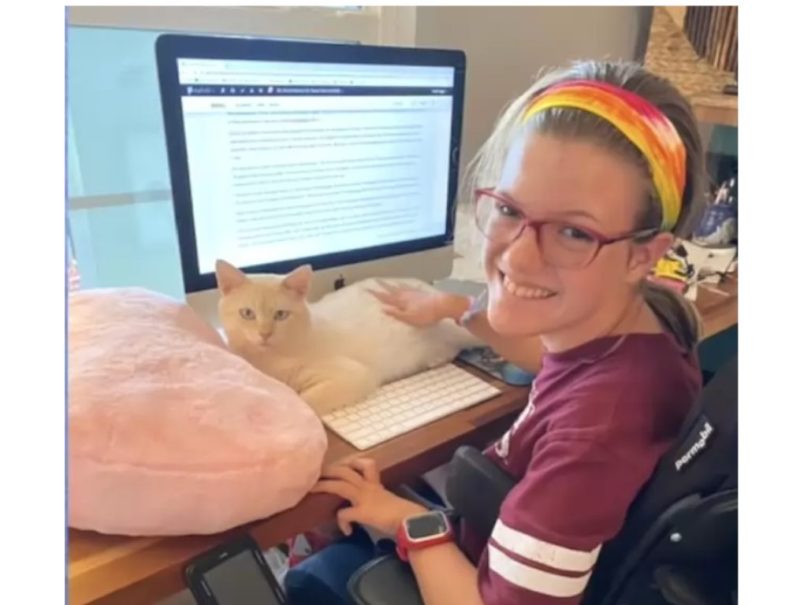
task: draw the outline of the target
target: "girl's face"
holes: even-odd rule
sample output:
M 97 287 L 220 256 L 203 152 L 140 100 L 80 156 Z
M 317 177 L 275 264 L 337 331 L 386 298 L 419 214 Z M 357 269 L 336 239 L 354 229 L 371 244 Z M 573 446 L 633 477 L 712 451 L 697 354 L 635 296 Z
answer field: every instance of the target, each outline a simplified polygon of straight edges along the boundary
M 665 233 L 638 245 L 627 239 L 600 247 L 593 259 L 586 266 L 569 266 L 557 252 L 559 242 L 569 250 L 579 250 L 588 243 L 586 230 L 608 237 L 616 237 L 637 231 L 648 184 L 639 167 L 598 145 L 573 139 L 536 134 L 518 140 L 508 155 L 501 178 L 494 191 L 512 204 L 506 205 L 492 197 L 495 226 L 504 220 L 557 222 L 558 228 L 550 228 L 548 248 L 543 255 L 541 244 L 543 229 L 526 228 L 511 242 L 486 239 L 484 258 L 489 286 L 488 319 L 494 330 L 505 335 L 540 335 L 549 350 L 564 350 L 602 335 L 604 330 L 612 329 L 634 298 L 637 286 L 670 245 L 672 237 Z

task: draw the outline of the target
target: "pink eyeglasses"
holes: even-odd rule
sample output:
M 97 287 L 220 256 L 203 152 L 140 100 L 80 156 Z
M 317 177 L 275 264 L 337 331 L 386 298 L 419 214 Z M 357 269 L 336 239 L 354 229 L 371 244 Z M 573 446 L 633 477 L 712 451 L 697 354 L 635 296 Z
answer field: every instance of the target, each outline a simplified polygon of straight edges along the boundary
M 527 227 L 531 228 L 535 233 L 540 252 L 544 261 L 555 267 L 567 269 L 577 269 L 584 268 L 592 262 L 603 247 L 621 241 L 635 239 L 645 239 L 659 232 L 657 228 L 646 229 L 614 236 L 606 236 L 588 228 L 561 221 L 535 220 L 529 219 L 513 200 L 491 188 L 475 190 L 475 218 L 478 229 L 486 238 L 497 243 L 510 244 L 518 238 Z

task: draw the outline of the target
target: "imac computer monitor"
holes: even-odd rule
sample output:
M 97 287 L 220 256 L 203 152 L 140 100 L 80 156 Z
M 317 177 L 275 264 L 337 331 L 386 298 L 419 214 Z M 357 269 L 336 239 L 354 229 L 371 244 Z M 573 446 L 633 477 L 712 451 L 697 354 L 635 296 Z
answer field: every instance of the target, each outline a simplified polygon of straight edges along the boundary
M 217 300 L 215 262 L 221 258 L 249 273 L 285 273 L 304 263 L 315 270 L 312 298 L 366 277 L 415 277 L 429 281 L 449 276 L 451 271 L 465 72 L 465 55 L 459 51 L 165 34 L 157 40 L 156 53 L 184 286 L 189 304 L 215 324 Z

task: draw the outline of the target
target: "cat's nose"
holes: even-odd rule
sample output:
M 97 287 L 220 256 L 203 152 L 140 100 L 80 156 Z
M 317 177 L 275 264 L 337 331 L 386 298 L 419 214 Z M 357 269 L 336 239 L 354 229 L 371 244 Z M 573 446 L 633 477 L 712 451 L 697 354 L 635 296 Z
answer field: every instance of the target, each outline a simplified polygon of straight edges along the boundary
M 271 331 L 267 332 L 262 332 L 264 331 L 260 332 L 261 339 L 264 341 L 266 341 L 271 337 L 272 333 Z

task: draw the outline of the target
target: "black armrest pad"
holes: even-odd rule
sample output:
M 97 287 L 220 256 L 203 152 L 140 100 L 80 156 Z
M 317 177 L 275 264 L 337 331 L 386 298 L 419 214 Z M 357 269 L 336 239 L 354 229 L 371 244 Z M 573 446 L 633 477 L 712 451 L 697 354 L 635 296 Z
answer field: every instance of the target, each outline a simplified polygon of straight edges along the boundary
M 354 573 L 348 582 L 348 591 L 357 605 L 424 605 L 413 573 L 409 565 L 400 561 L 395 555 L 388 555 L 376 559 L 363 566 Z
M 499 467 L 474 447 L 462 446 L 456 452 L 449 466 L 446 487 L 447 498 L 462 519 L 476 532 L 484 538 L 489 536 L 498 517 L 502 503 L 516 482 L 514 478 Z

